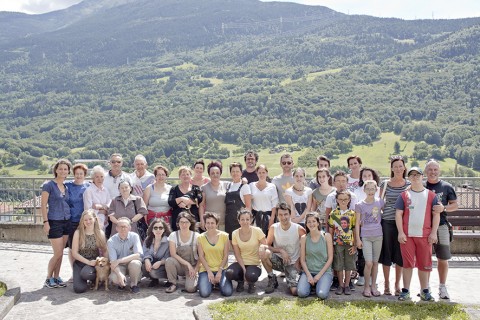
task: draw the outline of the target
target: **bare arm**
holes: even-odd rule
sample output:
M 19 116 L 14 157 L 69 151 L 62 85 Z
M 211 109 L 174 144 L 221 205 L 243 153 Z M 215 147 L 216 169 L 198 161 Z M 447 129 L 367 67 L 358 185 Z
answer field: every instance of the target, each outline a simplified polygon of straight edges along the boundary
M 396 212 L 395 219 L 398 232 L 398 241 L 402 244 L 406 243 L 407 239 L 403 229 L 403 216 L 404 210 L 396 209 Z

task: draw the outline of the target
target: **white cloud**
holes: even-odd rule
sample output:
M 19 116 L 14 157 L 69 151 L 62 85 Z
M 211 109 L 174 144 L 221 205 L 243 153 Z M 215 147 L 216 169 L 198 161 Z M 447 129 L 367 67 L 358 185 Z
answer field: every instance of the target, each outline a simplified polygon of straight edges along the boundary
M 22 12 L 32 14 L 36 14 L 48 12 L 63 9 L 80 2 L 83 0 L 0 0 L 0 11 L 9 11 Z

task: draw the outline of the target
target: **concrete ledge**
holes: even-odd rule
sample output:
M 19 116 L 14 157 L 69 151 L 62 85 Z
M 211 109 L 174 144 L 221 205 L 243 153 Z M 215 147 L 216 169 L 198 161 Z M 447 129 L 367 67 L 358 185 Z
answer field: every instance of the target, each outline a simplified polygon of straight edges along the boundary
M 12 222 L 2 222 L 0 225 L 0 241 L 10 241 L 33 242 L 40 242 L 47 243 L 49 242 L 43 230 L 43 225 L 39 224 L 22 222 L 24 223 Z
M 1 319 L 5 318 L 8 313 L 18 301 L 20 297 L 21 293 L 21 290 L 19 286 L 16 286 L 0 278 L 0 281 L 6 284 L 7 288 L 7 290 L 4 295 L 0 297 L 0 319 Z
M 454 233 L 453 241 L 451 243 L 451 250 L 452 254 L 478 254 L 480 251 L 480 233 Z

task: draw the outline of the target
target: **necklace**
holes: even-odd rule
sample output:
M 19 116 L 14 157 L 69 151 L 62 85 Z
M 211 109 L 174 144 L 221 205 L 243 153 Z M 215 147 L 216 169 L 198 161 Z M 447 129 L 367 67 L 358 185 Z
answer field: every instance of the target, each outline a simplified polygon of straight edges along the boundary
M 296 185 L 294 185 L 292 186 L 293 190 L 300 192 L 303 192 L 304 191 L 304 187 L 300 188 L 302 189 L 298 189 L 294 186 Z

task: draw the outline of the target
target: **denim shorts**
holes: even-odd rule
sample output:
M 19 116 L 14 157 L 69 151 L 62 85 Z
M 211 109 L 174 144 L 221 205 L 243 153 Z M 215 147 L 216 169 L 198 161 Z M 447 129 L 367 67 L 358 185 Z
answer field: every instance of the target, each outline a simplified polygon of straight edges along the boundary
M 49 239 L 54 239 L 61 238 L 66 235 L 70 235 L 71 225 L 71 221 L 69 220 L 52 220 L 48 220 L 50 228 L 48 236 Z

